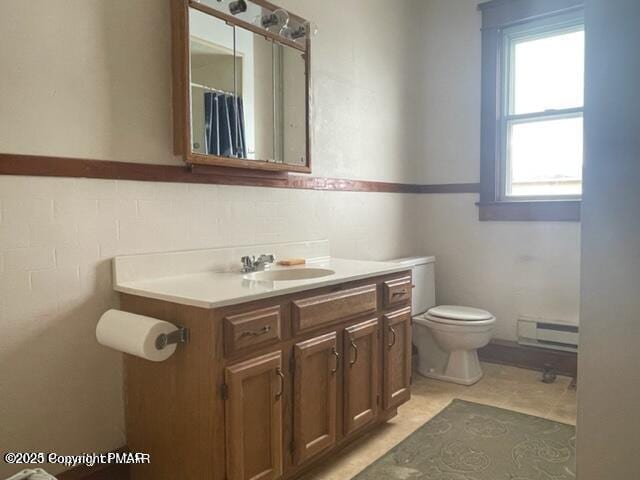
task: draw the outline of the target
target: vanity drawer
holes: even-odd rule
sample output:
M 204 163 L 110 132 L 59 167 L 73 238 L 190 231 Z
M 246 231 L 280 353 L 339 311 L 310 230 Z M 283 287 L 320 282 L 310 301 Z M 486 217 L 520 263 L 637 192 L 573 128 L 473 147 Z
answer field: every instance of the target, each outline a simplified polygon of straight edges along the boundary
M 292 303 L 293 325 L 296 332 L 314 328 L 343 319 L 376 312 L 377 308 L 377 289 L 375 284 L 297 300 Z
M 248 347 L 258 346 L 272 342 L 277 341 L 281 339 L 281 315 L 280 306 L 275 306 L 225 317 L 224 321 L 225 353 L 228 355 Z
M 411 299 L 412 287 L 412 281 L 411 276 L 408 276 L 386 281 L 383 283 L 384 300 L 385 307 L 393 306 L 407 302 Z

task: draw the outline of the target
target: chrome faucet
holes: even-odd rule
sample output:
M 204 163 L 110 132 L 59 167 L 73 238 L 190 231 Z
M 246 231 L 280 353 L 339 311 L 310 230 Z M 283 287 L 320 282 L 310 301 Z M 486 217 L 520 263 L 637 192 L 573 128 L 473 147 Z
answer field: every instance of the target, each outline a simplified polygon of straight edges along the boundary
M 241 258 L 242 266 L 241 272 L 245 273 L 259 271 L 264 270 L 266 266 L 275 262 L 275 256 L 272 254 L 263 254 L 258 257 L 252 256 L 244 256 Z

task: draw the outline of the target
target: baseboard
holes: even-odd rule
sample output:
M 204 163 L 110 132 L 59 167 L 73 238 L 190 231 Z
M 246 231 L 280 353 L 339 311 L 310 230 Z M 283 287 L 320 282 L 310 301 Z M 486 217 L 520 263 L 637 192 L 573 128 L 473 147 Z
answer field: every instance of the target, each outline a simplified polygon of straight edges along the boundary
M 129 480 L 129 466 L 122 464 L 102 464 L 89 467 L 84 465 L 73 468 L 55 476 L 59 480 Z M 128 451 L 127 447 L 122 447 L 112 452 L 119 453 L 123 453 Z
M 572 352 L 559 351 L 521 345 L 515 342 L 502 340 L 493 340 L 490 344 L 478 351 L 479 356 L 481 360 L 486 362 L 495 363 L 542 371 L 546 365 L 550 365 L 559 374 L 569 376 L 575 378 L 577 375 L 577 354 Z

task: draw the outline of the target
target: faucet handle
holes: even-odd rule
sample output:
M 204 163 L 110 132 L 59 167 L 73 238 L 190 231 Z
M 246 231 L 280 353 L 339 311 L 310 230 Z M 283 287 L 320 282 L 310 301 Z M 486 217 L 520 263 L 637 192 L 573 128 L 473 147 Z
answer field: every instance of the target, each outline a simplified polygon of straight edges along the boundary
M 255 257 L 251 256 L 244 256 L 242 257 L 241 258 L 241 262 L 243 267 L 243 271 L 247 271 L 248 269 L 252 268 L 255 262 Z
M 275 256 L 272 254 L 261 254 L 256 261 L 256 263 L 263 265 L 271 264 L 275 262 Z

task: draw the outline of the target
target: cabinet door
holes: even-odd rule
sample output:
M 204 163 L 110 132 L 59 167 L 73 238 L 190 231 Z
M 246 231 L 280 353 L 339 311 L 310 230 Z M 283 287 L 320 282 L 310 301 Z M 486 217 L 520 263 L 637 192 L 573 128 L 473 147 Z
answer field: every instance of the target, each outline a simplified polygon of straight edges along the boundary
M 412 343 L 411 338 L 411 309 L 408 307 L 398 311 L 390 313 L 384 316 L 383 354 L 384 362 L 384 382 L 383 386 L 384 394 L 384 409 L 395 408 L 410 398 L 411 368 Z
M 294 429 L 293 433 L 294 449 L 294 463 L 299 464 L 320 452 L 334 445 L 336 441 L 337 373 L 340 363 L 337 348 L 337 332 L 332 332 L 294 345 L 294 359 L 295 363 L 293 408 L 294 414 Z
M 225 368 L 225 379 L 228 391 L 225 407 L 226 414 L 227 462 L 227 479 L 232 480 L 266 480 L 278 478 L 282 473 L 282 445 L 283 405 L 282 394 L 284 386 L 284 376 L 282 368 L 282 354 L 278 351 Z
M 344 381 L 344 433 L 347 435 L 375 419 L 378 410 L 379 390 L 379 378 L 380 372 L 379 368 L 378 319 L 374 319 L 349 327 L 345 330 L 344 343 L 345 360 Z

